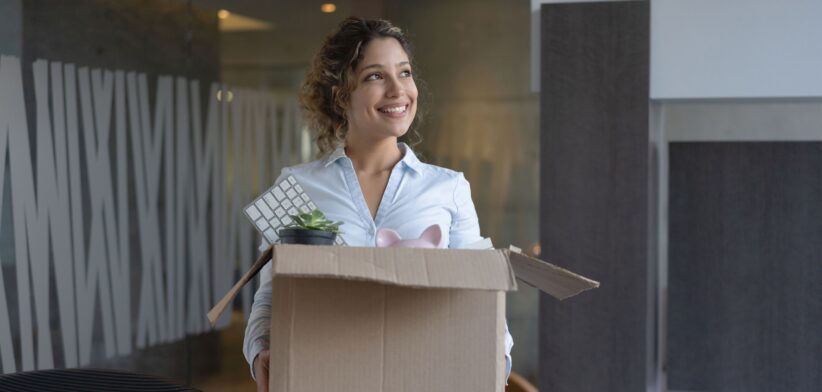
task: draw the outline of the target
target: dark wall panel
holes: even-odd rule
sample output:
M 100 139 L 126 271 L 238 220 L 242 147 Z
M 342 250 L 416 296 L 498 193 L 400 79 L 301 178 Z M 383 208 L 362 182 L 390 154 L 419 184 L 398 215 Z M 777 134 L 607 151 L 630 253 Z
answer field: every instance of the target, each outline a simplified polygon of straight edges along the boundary
M 218 19 L 215 12 L 181 1 L 151 0 L 25 0 L 23 4 L 23 53 L 25 65 L 40 58 L 96 68 L 119 69 L 129 71 L 145 72 L 154 76 L 159 75 L 182 76 L 208 83 L 219 80 L 220 70 Z
M 723 391 L 822 391 L 822 233 L 822 143 L 672 143 L 670 147 L 669 284 L 668 348 L 669 388 L 675 390 Z
M 562 302 L 544 295 L 540 299 L 540 389 L 547 391 L 639 391 L 645 389 L 646 309 L 648 229 L 648 112 L 649 2 L 602 2 L 543 5 L 541 18 L 541 167 L 540 236 L 544 258 L 601 282 L 601 288 Z

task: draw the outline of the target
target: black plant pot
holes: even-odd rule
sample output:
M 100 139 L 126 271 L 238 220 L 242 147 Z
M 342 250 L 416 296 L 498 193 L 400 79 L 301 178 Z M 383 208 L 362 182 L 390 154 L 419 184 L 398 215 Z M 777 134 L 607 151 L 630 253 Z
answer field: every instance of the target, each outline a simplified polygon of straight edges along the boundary
M 293 244 L 316 245 L 332 245 L 336 238 L 336 234 L 330 232 L 318 230 L 310 230 L 298 228 L 285 228 L 278 231 L 281 244 Z

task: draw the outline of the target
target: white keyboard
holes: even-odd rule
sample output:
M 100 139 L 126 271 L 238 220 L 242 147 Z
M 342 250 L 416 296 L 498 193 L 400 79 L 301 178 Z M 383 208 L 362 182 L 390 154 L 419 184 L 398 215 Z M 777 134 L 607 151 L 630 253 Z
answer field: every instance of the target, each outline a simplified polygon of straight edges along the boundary
M 309 212 L 317 207 L 313 202 L 294 177 L 291 175 L 273 186 L 256 199 L 244 209 L 246 215 L 269 243 L 273 243 L 279 239 L 277 232 L 281 226 L 289 225 L 292 221 L 289 215 L 295 215 L 301 212 Z M 347 245 L 341 235 L 337 234 L 335 242 L 336 245 Z

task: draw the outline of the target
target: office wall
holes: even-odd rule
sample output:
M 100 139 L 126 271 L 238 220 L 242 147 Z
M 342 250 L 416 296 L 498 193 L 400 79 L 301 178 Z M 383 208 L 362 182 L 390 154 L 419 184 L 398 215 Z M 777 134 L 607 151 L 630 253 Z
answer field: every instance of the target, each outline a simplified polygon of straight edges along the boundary
M 819 224 L 819 189 L 822 125 L 818 115 L 822 107 L 818 100 L 772 100 L 664 101 L 652 105 L 658 119 L 653 128 L 666 147 L 660 149 L 664 165 L 661 180 L 667 210 L 663 212 L 660 237 L 666 244 L 658 260 L 665 273 L 660 288 L 664 299 L 662 346 L 664 351 L 666 387 L 670 390 L 732 391 L 817 390 L 821 384 L 816 370 L 822 365 L 822 358 L 818 354 L 819 340 L 811 331 L 819 321 L 817 276 Z
M 814 370 L 822 366 L 818 353 L 819 340 L 806 332 L 819 322 L 814 281 L 817 247 L 818 183 L 822 124 L 816 43 L 822 34 L 815 20 L 822 10 L 816 2 L 794 1 L 774 7 L 770 2 L 679 2 L 662 0 L 652 2 L 652 131 L 659 200 L 656 213 L 658 284 L 658 350 L 657 375 L 662 390 L 738 391 L 817 390 L 822 385 Z
M 818 40 L 822 37 L 822 25 L 818 22 L 822 14 L 822 3 L 812 0 L 795 0 L 776 2 L 765 0 L 651 0 L 651 97 L 655 99 L 716 98 L 822 97 L 822 78 L 818 77 L 822 65 L 822 51 Z
M 571 4 L 543 4 L 541 27 L 541 132 L 542 138 L 541 239 L 545 257 L 603 280 L 603 290 L 613 278 L 647 290 L 642 294 L 620 286 L 606 293 L 602 309 L 595 298 L 579 297 L 589 302 L 583 310 L 542 298 L 540 328 L 541 386 L 553 390 L 655 390 L 664 391 L 819 390 L 817 342 L 806 333 L 816 322 L 815 272 L 808 266 L 816 264 L 817 238 L 819 143 L 822 139 L 818 72 L 819 52 L 814 45 L 822 34 L 815 20 L 820 11 L 816 2 L 795 1 L 777 6 L 769 2 L 653 0 L 649 12 L 630 24 L 636 28 L 650 22 L 650 54 L 624 46 L 624 40 L 641 37 L 635 30 L 617 28 L 629 19 L 608 7 L 639 7 L 646 2 L 575 2 Z M 619 100 L 619 111 L 610 111 L 606 103 L 636 76 L 630 62 L 650 61 L 650 97 Z M 633 209 L 620 205 L 608 186 L 633 184 L 630 167 L 647 174 L 648 198 L 635 195 Z M 615 136 L 607 131 L 632 125 L 624 117 L 647 105 L 645 135 Z M 637 236 L 630 225 L 617 234 L 606 230 L 627 211 L 647 220 L 646 237 Z M 606 163 L 629 145 L 643 150 L 648 162 L 642 168 L 625 158 L 611 168 Z M 640 244 L 648 253 L 621 260 L 624 250 Z M 632 328 L 622 331 L 620 322 L 632 317 Z M 633 88 L 634 94 L 648 94 L 647 86 Z M 627 341 L 638 351 L 620 352 Z M 614 179 L 604 185 L 598 175 Z M 631 331 L 643 331 L 644 342 Z

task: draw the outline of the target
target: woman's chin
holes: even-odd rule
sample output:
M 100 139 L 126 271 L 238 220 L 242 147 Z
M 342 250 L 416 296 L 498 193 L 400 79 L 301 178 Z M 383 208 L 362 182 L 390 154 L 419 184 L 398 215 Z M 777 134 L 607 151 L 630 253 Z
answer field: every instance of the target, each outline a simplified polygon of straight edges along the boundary
M 383 128 L 382 132 L 385 137 L 393 137 L 398 138 L 403 136 L 407 133 L 409 128 L 408 126 L 404 126 L 397 124 L 391 124 Z
M 398 138 L 402 137 L 403 136 L 408 132 L 408 128 L 402 128 L 404 129 L 400 129 L 392 130 L 391 135 L 392 136 Z
M 409 125 L 393 123 L 395 124 L 385 124 L 377 125 L 365 132 L 356 132 L 359 137 L 364 137 L 368 139 L 400 138 L 406 134 L 411 126 Z

